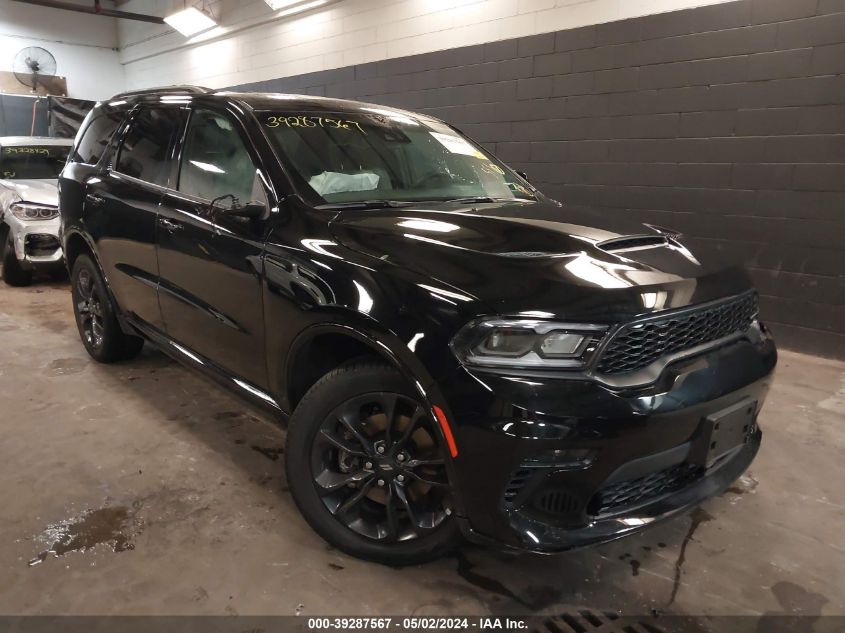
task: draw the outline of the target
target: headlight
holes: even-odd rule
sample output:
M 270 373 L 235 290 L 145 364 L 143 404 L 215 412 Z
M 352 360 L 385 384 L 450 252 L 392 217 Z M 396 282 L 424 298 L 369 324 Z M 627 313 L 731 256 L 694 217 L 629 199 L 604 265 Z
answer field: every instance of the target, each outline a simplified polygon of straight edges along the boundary
M 451 346 L 458 359 L 464 364 L 485 367 L 535 368 L 583 368 L 607 327 L 600 325 L 559 323 L 547 321 L 494 319 L 476 320 L 462 328 L 452 341 Z
M 56 207 L 40 205 L 28 203 L 15 203 L 10 205 L 10 209 L 14 216 L 22 220 L 28 221 L 39 220 L 50 220 L 58 217 L 59 213 Z

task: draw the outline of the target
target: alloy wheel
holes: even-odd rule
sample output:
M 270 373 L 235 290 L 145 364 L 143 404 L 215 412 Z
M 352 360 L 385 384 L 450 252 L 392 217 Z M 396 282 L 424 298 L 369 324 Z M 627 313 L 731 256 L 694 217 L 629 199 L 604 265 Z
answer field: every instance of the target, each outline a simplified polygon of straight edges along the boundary
M 100 348 L 103 344 L 104 332 L 103 306 L 90 272 L 84 269 L 79 272 L 76 283 L 78 296 L 76 307 L 82 326 L 82 331 L 87 343 L 95 348 Z
M 339 405 L 322 423 L 312 444 L 311 467 L 314 484 L 323 503 L 335 518 L 352 530 L 371 539 L 389 543 L 417 538 L 437 528 L 451 513 L 450 489 L 444 460 L 430 416 L 422 406 L 411 398 L 397 393 L 375 392 L 353 398 Z

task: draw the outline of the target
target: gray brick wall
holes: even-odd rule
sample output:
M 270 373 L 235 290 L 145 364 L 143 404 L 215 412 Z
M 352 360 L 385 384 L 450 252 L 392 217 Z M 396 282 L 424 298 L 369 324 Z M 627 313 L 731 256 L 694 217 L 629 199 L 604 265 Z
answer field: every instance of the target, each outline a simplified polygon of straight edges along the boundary
M 598 207 L 683 231 L 691 245 L 723 251 L 728 258 L 741 258 L 753 274 L 761 294 L 761 310 L 783 346 L 828 356 L 845 357 L 845 0 L 742 0 L 734 2 L 268 81 L 238 88 L 361 99 L 431 113 L 457 126 L 529 176 L 547 194 L 571 204 Z

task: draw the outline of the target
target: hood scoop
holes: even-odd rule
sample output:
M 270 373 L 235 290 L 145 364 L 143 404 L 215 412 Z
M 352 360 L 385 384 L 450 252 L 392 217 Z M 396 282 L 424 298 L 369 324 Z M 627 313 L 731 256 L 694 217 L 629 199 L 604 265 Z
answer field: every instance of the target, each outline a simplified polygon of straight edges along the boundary
M 614 253 L 625 252 L 658 247 L 665 246 L 670 243 L 670 239 L 665 236 L 655 235 L 630 235 L 614 238 L 597 243 L 596 247 L 606 252 Z

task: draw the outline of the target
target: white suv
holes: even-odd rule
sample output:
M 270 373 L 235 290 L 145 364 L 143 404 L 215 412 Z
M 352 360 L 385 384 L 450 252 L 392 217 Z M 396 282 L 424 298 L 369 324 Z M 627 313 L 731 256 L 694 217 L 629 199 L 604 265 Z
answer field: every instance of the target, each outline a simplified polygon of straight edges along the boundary
M 72 144 L 72 139 L 36 137 L 0 137 L 0 254 L 3 265 L 3 277 L 7 284 L 15 286 L 29 285 L 35 269 L 59 269 L 62 265 L 62 251 L 59 239 L 59 226 L 57 177 L 64 165 Z

